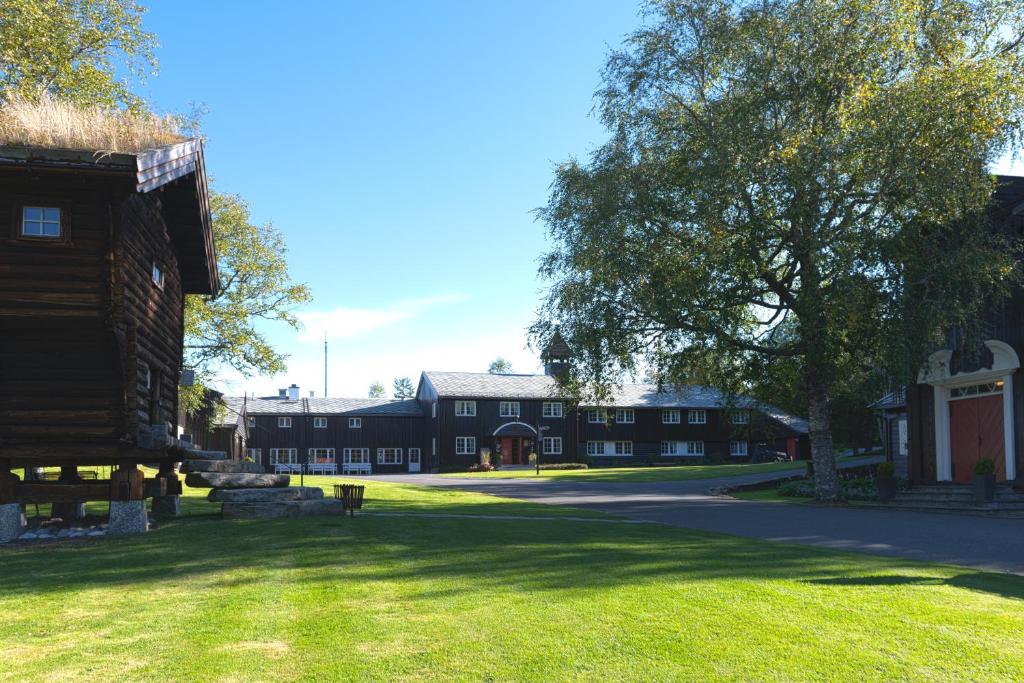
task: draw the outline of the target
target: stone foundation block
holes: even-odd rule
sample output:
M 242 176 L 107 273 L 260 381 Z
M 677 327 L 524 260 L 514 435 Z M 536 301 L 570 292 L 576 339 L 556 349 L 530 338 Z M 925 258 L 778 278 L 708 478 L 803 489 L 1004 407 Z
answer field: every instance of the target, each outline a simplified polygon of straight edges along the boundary
M 24 513 L 20 504 L 14 503 L 0 505 L 0 544 L 14 540 L 23 532 L 27 525 L 26 519 Z
M 208 496 L 208 500 L 212 502 L 233 503 L 259 503 L 284 502 L 298 500 L 315 500 L 324 498 L 323 490 L 316 487 L 295 487 L 260 489 L 213 489 Z
M 186 477 L 185 482 L 187 486 L 200 488 L 233 489 L 266 488 L 287 487 L 291 481 L 289 475 L 271 474 L 225 473 L 202 472 L 189 472 Z
M 131 501 L 110 501 L 110 514 L 108 530 L 108 535 L 125 535 L 145 533 L 148 529 L 148 517 L 144 500 L 135 500 Z

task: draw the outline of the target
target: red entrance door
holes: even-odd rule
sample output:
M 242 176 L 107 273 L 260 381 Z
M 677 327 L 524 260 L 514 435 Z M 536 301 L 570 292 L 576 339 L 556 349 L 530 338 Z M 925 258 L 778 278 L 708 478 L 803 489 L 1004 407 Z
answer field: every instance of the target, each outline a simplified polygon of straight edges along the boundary
M 521 445 L 522 439 L 519 437 L 501 437 L 501 443 L 502 465 L 509 465 L 521 464 L 521 454 L 522 450 Z
M 990 458 L 995 462 L 997 479 L 1005 481 L 1005 446 L 1003 426 L 1003 400 L 1001 394 L 950 402 L 950 446 L 954 482 L 969 483 L 972 477 L 974 464 L 981 458 Z

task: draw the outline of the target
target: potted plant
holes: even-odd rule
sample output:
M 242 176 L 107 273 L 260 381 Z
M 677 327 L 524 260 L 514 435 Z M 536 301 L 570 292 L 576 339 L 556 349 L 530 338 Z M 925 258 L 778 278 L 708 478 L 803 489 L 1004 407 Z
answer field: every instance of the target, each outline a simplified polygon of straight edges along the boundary
M 995 497 L 995 461 L 989 458 L 981 458 L 975 463 L 972 480 L 972 488 L 974 493 L 975 501 L 979 503 L 984 503 L 993 501 Z
M 895 476 L 895 464 L 890 461 L 886 461 L 879 464 L 876 469 L 875 476 L 875 482 L 877 489 L 879 500 L 886 503 L 895 497 L 897 488 L 897 482 Z

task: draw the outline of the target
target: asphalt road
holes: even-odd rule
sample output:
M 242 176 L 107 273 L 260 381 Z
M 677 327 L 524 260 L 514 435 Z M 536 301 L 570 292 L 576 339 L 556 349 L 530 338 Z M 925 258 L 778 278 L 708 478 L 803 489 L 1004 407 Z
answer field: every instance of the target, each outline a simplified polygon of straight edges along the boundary
M 791 474 L 783 472 L 718 479 L 647 483 L 616 483 L 578 480 L 571 478 L 501 479 L 440 477 L 432 474 L 375 476 L 377 480 L 456 488 L 535 502 L 598 510 L 616 515 L 682 527 L 781 542 L 855 551 L 1024 575 L 1024 520 L 963 515 L 746 501 L 711 494 L 709 490 L 725 486 L 781 478 Z

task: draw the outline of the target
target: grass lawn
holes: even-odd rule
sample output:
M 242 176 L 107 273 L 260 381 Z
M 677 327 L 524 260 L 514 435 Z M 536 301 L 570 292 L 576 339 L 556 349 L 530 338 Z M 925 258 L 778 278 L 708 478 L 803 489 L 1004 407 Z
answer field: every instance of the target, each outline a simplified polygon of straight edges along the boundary
M 417 514 L 442 511 L 520 516 L 552 515 L 558 509 L 473 494 L 367 482 L 369 509 L 408 512 L 409 516 L 223 522 L 195 491 L 188 492 L 183 515 L 145 536 L 0 549 L 0 680 L 541 680 L 1019 680 L 1024 660 L 1024 578 L 695 532 L 657 525 L 565 520 L 436 519 Z
M 534 470 L 498 470 L 490 472 L 468 473 L 448 473 L 440 476 L 454 478 L 559 478 L 575 478 L 605 482 L 643 482 L 676 481 L 737 476 L 748 474 L 794 470 L 799 471 L 806 469 L 806 463 L 802 461 L 796 462 L 775 462 L 751 464 L 689 465 L 658 467 L 615 467 L 595 468 L 584 470 L 543 470 L 537 475 Z

